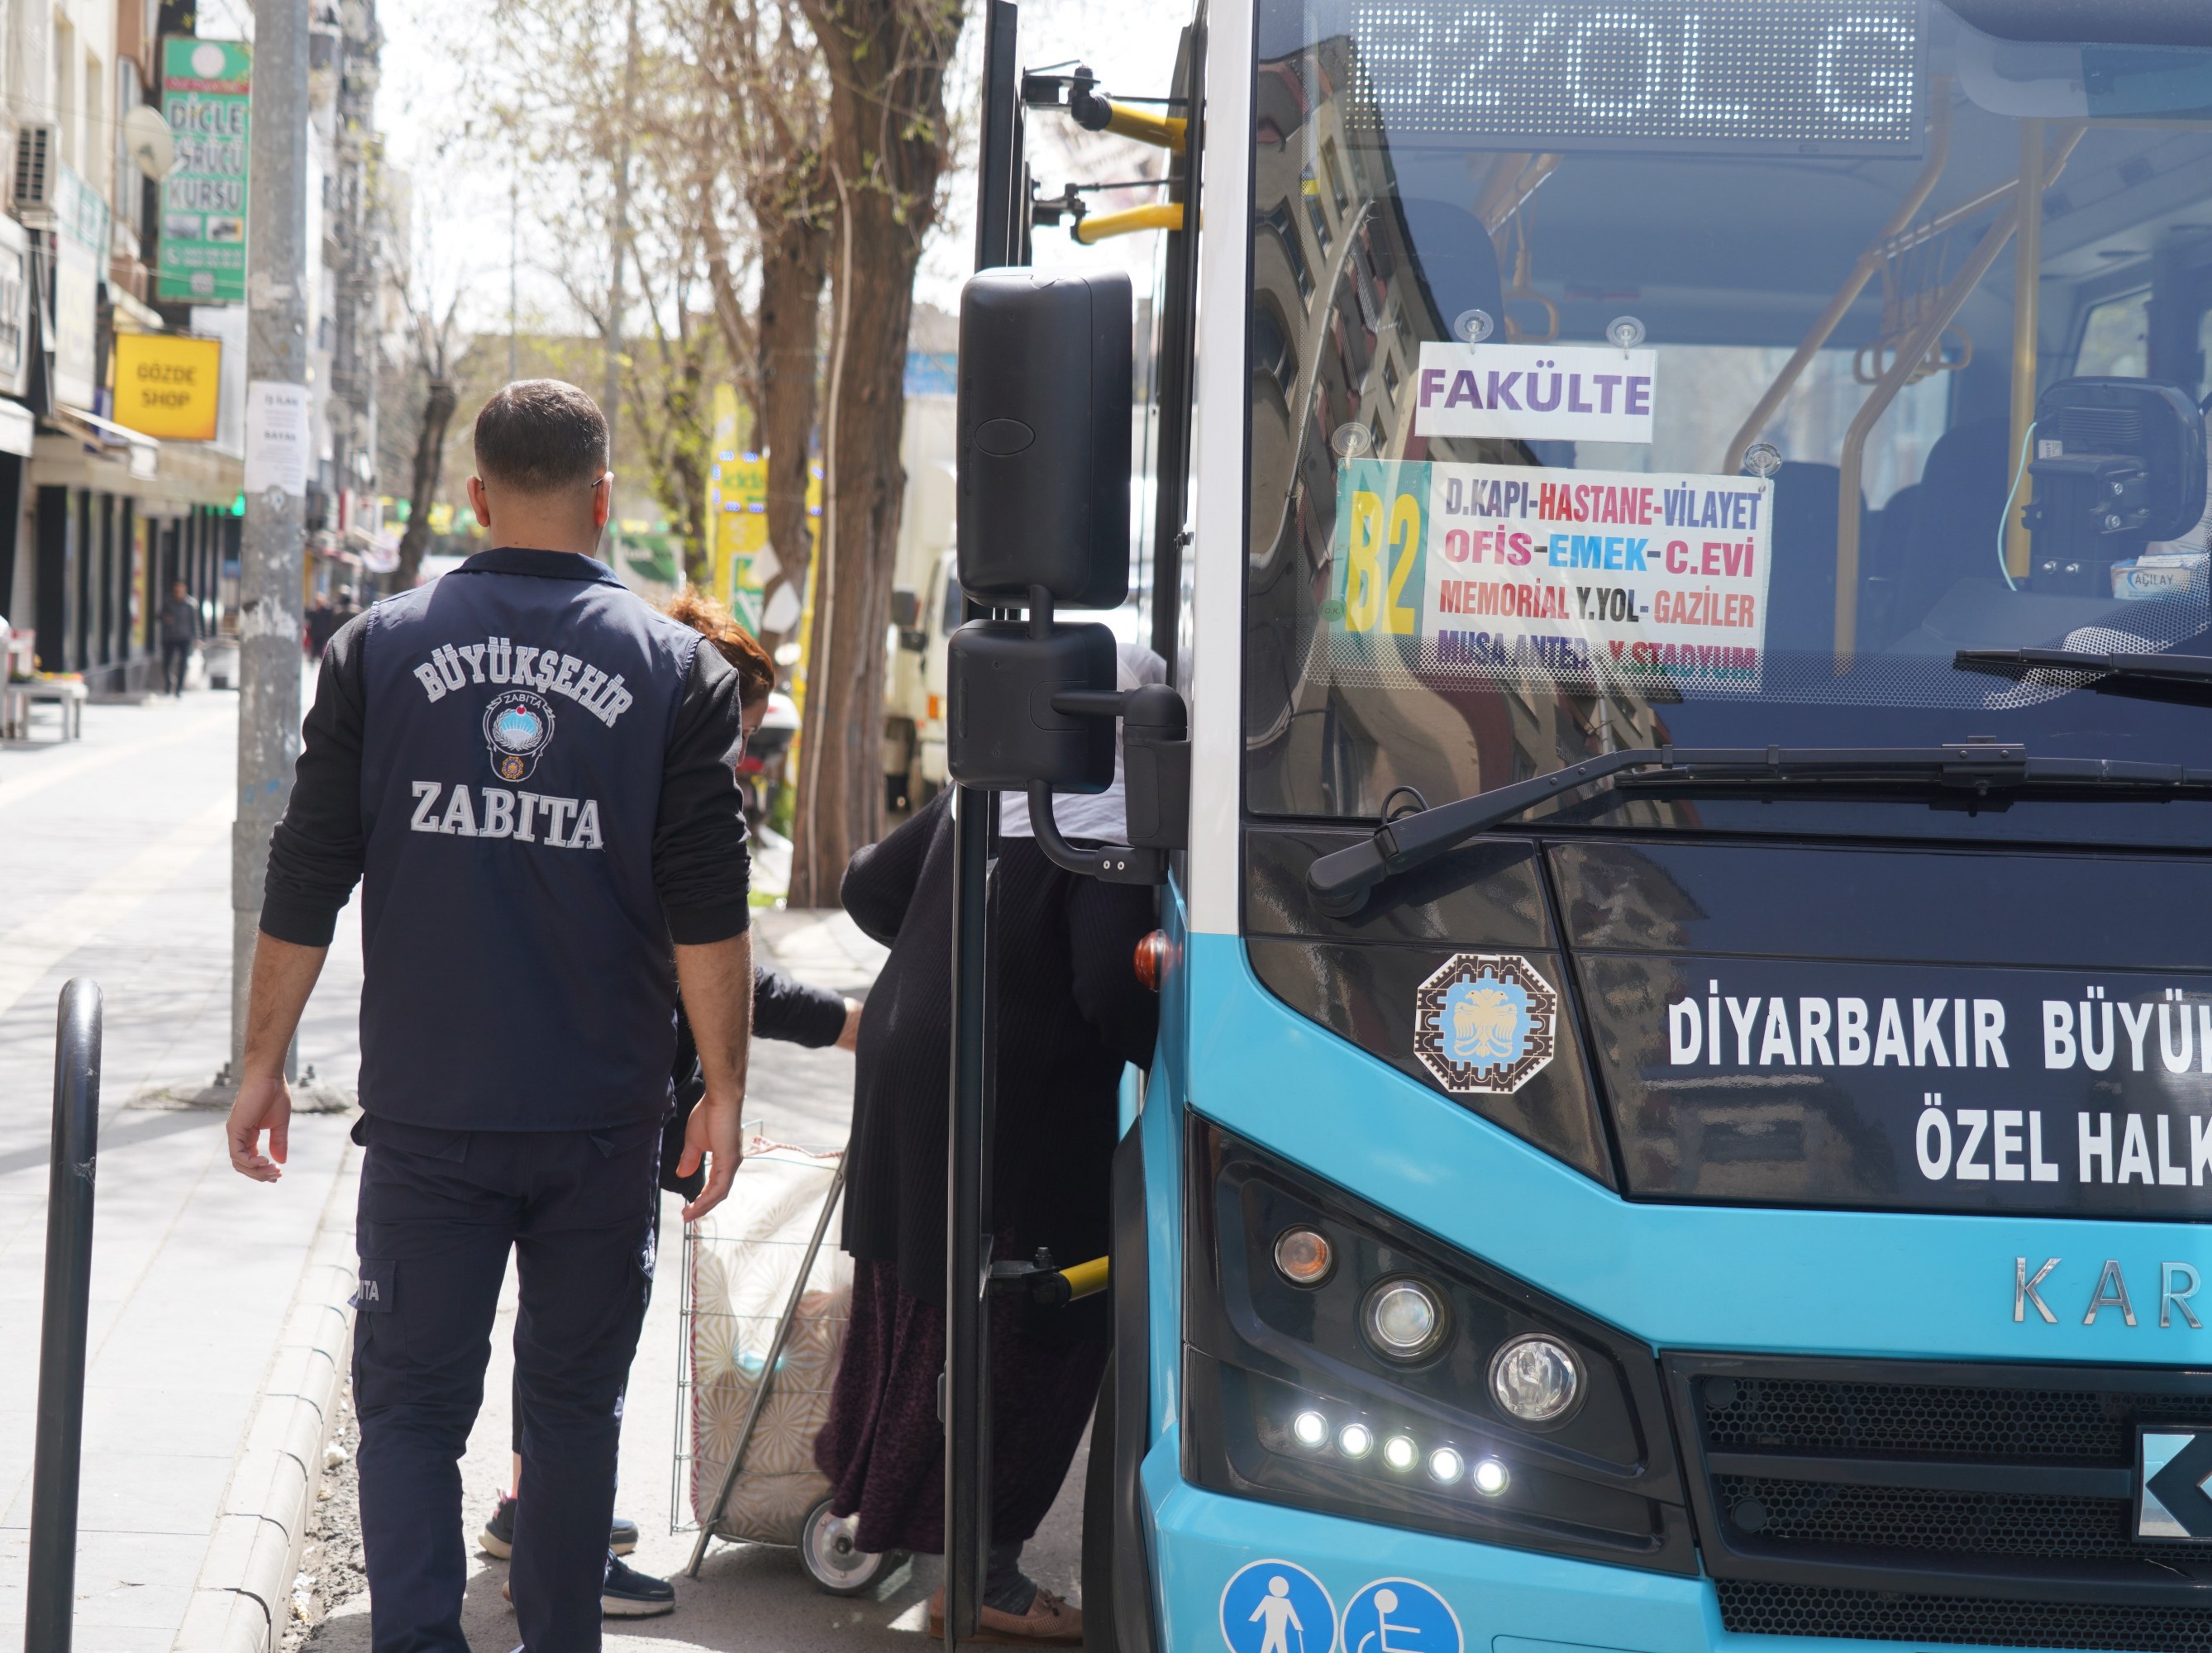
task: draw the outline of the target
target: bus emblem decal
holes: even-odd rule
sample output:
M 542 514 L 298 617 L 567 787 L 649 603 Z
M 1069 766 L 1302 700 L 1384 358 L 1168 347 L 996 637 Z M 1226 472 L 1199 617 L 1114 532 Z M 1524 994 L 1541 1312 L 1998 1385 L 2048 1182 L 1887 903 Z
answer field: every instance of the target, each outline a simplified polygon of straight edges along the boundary
M 1414 1047 L 1417 1055 L 1447 1091 L 1455 1094 L 1510 1094 L 1516 1091 L 1552 1060 L 1557 1044 L 1559 995 L 1528 961 L 1518 956 L 1468 953 L 1456 955 L 1424 982 L 1417 995 Z

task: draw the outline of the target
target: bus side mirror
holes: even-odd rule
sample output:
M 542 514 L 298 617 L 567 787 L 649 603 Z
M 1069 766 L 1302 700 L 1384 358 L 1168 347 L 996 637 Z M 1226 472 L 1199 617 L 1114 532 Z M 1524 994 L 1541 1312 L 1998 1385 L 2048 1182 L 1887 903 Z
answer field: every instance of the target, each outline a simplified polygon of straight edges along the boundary
M 947 767 L 953 781 L 970 787 L 1025 792 L 1033 785 L 1065 792 L 1098 793 L 1112 784 L 1115 763 L 1113 720 L 1062 711 L 1054 705 L 1054 697 L 1072 692 L 1111 693 L 1115 684 L 1116 651 L 1111 630 L 1100 624 L 1052 624 L 1041 636 L 1025 622 L 971 621 L 952 634 L 947 647 Z
M 1044 590 L 1036 589 L 1026 622 L 978 620 L 961 627 L 948 641 L 948 769 L 959 785 L 1024 793 L 1034 840 L 1048 860 L 1067 870 L 1111 882 L 1155 884 L 1166 880 L 1168 852 L 1187 847 L 1189 801 L 1188 713 L 1180 694 L 1166 685 L 1146 685 L 1125 693 L 1116 689 L 1117 652 L 1110 629 L 1100 624 L 1055 624 Z M 1054 811 L 1054 793 L 1097 793 L 1113 784 L 1116 720 L 1123 726 L 1126 843 L 1074 845 L 1061 835 Z
M 1028 606 L 1032 588 L 1043 587 L 1055 604 L 1072 608 L 1112 609 L 1126 600 L 1128 590 L 1133 351 L 1132 283 L 1124 272 L 1042 274 L 1023 267 L 979 271 L 963 287 L 960 316 L 957 409 L 957 547 L 959 580 L 971 599 L 987 606 Z

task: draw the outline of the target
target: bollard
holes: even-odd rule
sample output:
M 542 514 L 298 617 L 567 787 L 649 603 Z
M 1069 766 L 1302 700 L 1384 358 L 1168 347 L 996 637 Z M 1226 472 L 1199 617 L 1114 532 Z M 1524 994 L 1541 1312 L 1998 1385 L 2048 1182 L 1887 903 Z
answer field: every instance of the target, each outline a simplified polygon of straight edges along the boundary
M 101 1050 L 101 994 L 96 983 L 79 977 L 65 984 L 58 1006 L 36 1443 L 30 1523 L 24 1636 L 25 1653 L 67 1653 L 71 1643 Z

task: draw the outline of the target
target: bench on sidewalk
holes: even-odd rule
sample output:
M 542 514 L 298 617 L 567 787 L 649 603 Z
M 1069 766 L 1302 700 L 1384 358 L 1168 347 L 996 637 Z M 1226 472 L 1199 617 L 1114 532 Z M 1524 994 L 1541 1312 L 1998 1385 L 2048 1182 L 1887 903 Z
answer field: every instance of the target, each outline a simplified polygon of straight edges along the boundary
M 59 710 L 59 741 L 82 738 L 82 715 L 88 693 L 82 683 L 35 681 L 0 684 L 0 738 L 28 739 L 31 706 L 37 703 L 54 703 Z

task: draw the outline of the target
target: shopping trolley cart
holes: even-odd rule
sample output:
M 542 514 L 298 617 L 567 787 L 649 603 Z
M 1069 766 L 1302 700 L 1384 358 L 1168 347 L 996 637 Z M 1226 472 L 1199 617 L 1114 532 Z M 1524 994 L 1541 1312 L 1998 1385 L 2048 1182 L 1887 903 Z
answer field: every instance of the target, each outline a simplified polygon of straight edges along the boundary
M 807 1572 L 824 1590 L 849 1595 L 869 1590 L 907 1558 L 860 1551 L 852 1541 L 855 1522 L 830 1514 L 828 1481 L 813 1466 L 814 1442 L 825 1419 L 850 1316 L 851 1261 L 823 1239 L 844 1188 L 843 1151 L 810 1150 L 775 1142 L 750 1125 L 744 1133 L 744 1162 L 723 1205 L 686 1229 L 684 1274 L 682 1383 L 686 1404 L 679 1407 L 676 1525 L 696 1525 L 699 1534 L 687 1571 L 696 1577 L 712 1540 L 795 1547 Z

